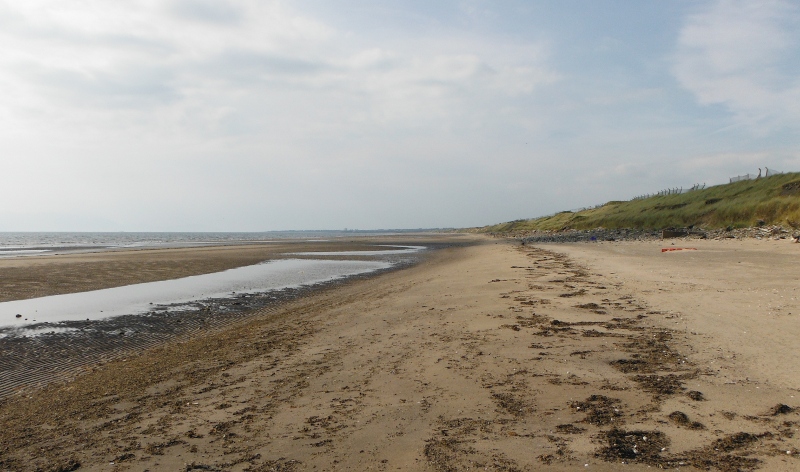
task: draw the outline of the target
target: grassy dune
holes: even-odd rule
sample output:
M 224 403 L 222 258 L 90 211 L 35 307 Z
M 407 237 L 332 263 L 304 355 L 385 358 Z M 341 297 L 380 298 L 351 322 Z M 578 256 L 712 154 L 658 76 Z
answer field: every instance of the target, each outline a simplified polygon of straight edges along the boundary
M 526 220 L 519 220 L 480 228 L 479 232 L 505 232 L 533 230 L 590 229 L 600 227 L 611 229 L 623 228 L 652 229 L 695 226 L 709 229 L 731 227 L 736 228 L 754 226 L 761 224 L 785 225 L 800 228 L 800 173 L 788 173 L 755 180 L 742 181 L 677 195 L 656 196 L 638 200 L 609 202 L 598 208 L 575 212 L 566 211 L 550 216 Z

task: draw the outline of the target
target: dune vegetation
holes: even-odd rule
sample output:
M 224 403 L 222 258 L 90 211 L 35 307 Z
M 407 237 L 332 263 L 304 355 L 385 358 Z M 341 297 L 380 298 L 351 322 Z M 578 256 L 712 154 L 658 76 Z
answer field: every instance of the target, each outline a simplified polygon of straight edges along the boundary
M 600 227 L 611 229 L 629 228 L 634 229 L 654 229 L 696 227 L 709 229 L 720 228 L 738 228 L 765 225 L 782 225 L 800 229 L 800 173 L 786 173 L 759 179 L 741 181 L 678 194 L 660 195 L 627 201 L 611 201 L 598 207 L 575 212 L 567 211 L 544 217 L 519 220 L 478 228 L 479 232 L 496 233 L 536 230 L 592 229 Z

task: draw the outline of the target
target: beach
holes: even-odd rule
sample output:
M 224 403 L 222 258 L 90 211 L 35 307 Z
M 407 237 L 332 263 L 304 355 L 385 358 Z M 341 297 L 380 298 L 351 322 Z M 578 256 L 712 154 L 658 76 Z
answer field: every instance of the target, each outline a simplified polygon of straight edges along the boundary
M 178 248 L 167 246 L 120 250 L 115 247 L 99 247 L 89 250 L 69 248 L 66 252 L 32 257 L 0 258 L 0 297 L 8 300 L 0 303 L 0 400 L 23 390 L 73 378 L 98 364 L 199 333 L 207 333 L 242 321 L 254 315 L 270 312 L 286 302 L 363 277 L 413 264 L 423 253 L 419 249 L 436 247 L 440 243 L 422 234 L 410 237 L 384 236 L 380 237 L 335 238 L 331 240 L 303 239 L 256 242 L 245 241 Z
M 417 242 L 437 247 L 416 264 L 304 293 L 212 329 L 195 330 L 143 350 L 86 366 L 69 381 L 23 391 L 0 402 L 0 470 L 235 470 L 239 471 L 302 470 L 645 470 L 659 467 L 716 470 L 795 470 L 800 467 L 800 374 L 795 341 L 800 333 L 800 294 L 796 274 L 800 246 L 786 241 L 709 241 L 691 240 L 524 245 L 514 241 L 469 235 L 428 235 Z M 5 300 L 100 288 L 221 270 L 273 257 L 272 248 L 255 246 L 230 250 L 181 248 L 155 254 L 150 250 L 68 256 L 57 262 L 18 259 L 0 262 Z M 25 288 L 24 280 L 43 281 L 34 289 Z
M 289 257 L 285 254 L 297 251 L 328 251 L 332 246 L 329 241 L 301 240 L 276 240 L 265 243 L 248 243 L 236 242 L 198 247 L 97 250 L 87 253 L 67 253 L 43 257 L 0 258 L 0 272 L 4 278 L 0 290 L 0 302 L 117 287 L 132 284 L 159 281 L 216 272 L 259 263 L 266 260 Z M 405 237 L 357 238 L 336 240 L 335 248 L 341 251 L 375 250 L 374 244 L 394 244 L 398 242 L 432 241 L 423 236 L 410 239 Z

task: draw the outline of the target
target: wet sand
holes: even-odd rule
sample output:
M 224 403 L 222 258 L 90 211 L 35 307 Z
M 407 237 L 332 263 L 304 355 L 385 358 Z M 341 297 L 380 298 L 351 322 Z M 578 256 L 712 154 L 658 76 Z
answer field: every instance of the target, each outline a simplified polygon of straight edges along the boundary
M 319 242 L 299 240 L 279 240 L 269 243 L 255 243 L 198 247 L 125 250 L 109 250 L 90 253 L 21 257 L 15 258 L 0 258 L 0 302 L 116 287 L 137 283 L 151 282 L 216 272 L 257 263 L 267 260 L 282 257 L 287 253 L 298 251 L 352 250 L 375 250 L 374 244 L 400 244 L 404 242 L 422 242 L 435 240 L 429 236 L 417 236 L 358 238 L 328 242 Z
M 659 252 L 663 243 L 612 243 L 525 247 L 498 240 L 480 239 L 478 245 L 457 245 L 436 251 L 421 264 L 295 299 L 243 321 L 101 365 L 73 381 L 15 397 L 0 404 L 0 470 L 398 470 L 621 470 L 676 467 L 721 470 L 796 470 L 800 465 L 797 357 L 789 348 L 800 311 L 795 270 L 800 247 L 767 242 L 704 242 L 697 252 Z M 743 324 L 755 331 L 750 338 L 736 334 Z
M 350 281 L 375 275 L 369 273 L 305 286 L 257 292 L 227 292 L 221 297 L 208 297 L 177 305 L 155 303 L 147 314 L 129 314 L 123 311 L 111 317 L 89 312 L 48 324 L 40 315 L 37 324 L 14 319 L 20 308 L 0 310 L 7 320 L 0 320 L 0 399 L 57 381 L 69 380 L 102 362 L 134 354 L 165 343 L 223 328 L 250 318 L 256 312 L 267 313 L 284 303 L 318 291 L 332 289 Z M 64 291 L 79 292 L 101 288 L 113 288 L 123 283 L 151 282 L 155 279 L 171 279 L 265 261 L 283 258 L 312 260 L 327 259 L 327 263 L 336 264 L 335 259 L 357 259 L 383 264 L 372 256 L 389 252 L 381 245 L 423 243 L 436 247 L 436 238 L 419 234 L 400 237 L 338 239 L 331 241 L 281 241 L 264 244 L 246 244 L 177 249 L 117 250 L 98 251 L 93 254 L 70 254 L 63 257 L 44 256 L 0 260 L 0 280 L 8 297 L 25 298 L 31 293 L 14 289 L 26 287 L 29 279 L 41 280 L 38 291 L 48 295 Z M 387 256 L 395 265 L 379 271 L 395 270 L 414 261 L 416 256 Z M 295 276 L 287 271 L 285 281 L 307 278 L 309 274 Z M 108 300 L 107 313 L 114 310 L 114 300 Z M 165 294 L 167 300 L 177 300 L 178 295 Z M 146 294 L 146 300 L 155 300 L 156 294 Z M 48 303 L 68 303 L 64 300 L 52 300 Z M 43 318 L 53 318 L 53 312 Z M 354 249 L 360 256 L 351 255 Z M 117 295 L 108 293 L 104 297 Z

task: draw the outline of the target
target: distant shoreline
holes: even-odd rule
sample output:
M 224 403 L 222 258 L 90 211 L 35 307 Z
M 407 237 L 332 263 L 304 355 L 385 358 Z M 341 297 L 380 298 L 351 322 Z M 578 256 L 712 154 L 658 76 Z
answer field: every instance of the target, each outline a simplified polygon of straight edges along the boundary
M 170 249 L 215 246 L 270 244 L 284 242 L 321 242 L 319 238 L 329 239 L 390 237 L 402 235 L 435 234 L 436 230 L 313 230 L 307 231 L 233 232 L 0 232 L 0 259 L 11 257 L 25 257 L 143 249 Z

